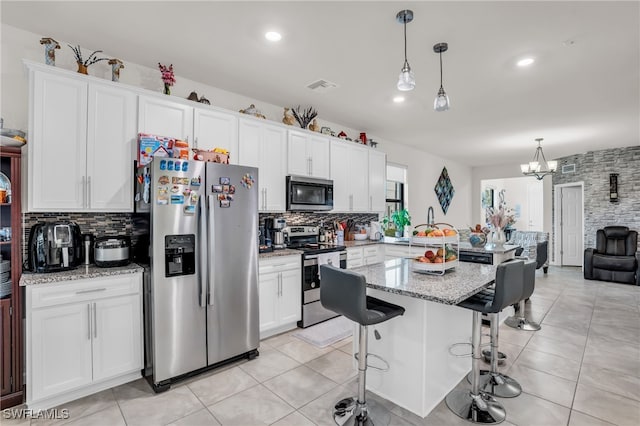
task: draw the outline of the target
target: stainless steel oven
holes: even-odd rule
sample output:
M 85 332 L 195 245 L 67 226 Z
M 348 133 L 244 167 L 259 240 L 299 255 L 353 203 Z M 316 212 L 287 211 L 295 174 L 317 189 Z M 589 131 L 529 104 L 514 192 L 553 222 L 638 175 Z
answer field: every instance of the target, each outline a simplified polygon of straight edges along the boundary
M 333 181 L 331 180 L 313 178 L 297 176 L 286 176 L 286 209 L 289 211 L 327 211 L 333 209 Z

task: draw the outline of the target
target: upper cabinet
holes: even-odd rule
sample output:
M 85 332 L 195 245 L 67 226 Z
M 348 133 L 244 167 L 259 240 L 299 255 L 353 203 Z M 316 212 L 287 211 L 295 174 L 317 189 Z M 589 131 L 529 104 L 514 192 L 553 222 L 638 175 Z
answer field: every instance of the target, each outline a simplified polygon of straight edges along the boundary
M 386 203 L 386 153 L 371 149 L 368 150 L 369 156 L 369 171 L 368 175 L 369 179 L 369 211 L 374 212 L 384 212 Z
M 280 126 L 271 125 L 255 119 L 247 118 L 239 118 L 239 164 L 259 168 L 258 180 L 259 188 L 259 211 L 285 211 L 286 205 L 285 195 L 286 145 L 287 138 L 285 129 Z
M 368 162 L 368 149 L 352 142 L 347 142 L 336 140 L 331 140 L 331 178 L 334 184 L 334 211 L 339 212 L 364 212 L 369 211 Z
M 100 84 L 86 79 L 31 69 L 29 74 L 31 89 L 29 124 L 30 139 L 27 148 L 28 175 L 27 184 L 27 211 L 57 211 L 64 212 L 103 211 L 126 212 L 133 210 L 132 186 L 133 172 L 133 156 L 136 139 L 135 117 L 136 95 L 130 91 Z
M 313 134 L 305 131 L 288 130 L 288 137 L 287 174 L 293 175 L 330 179 L 330 139 L 322 135 Z
M 166 99 L 156 97 L 139 95 L 138 122 L 138 132 L 168 137 L 184 140 L 192 144 L 193 140 L 193 107 Z
M 216 148 L 222 148 L 227 149 L 230 153 L 230 164 L 238 164 L 239 149 L 238 142 L 238 118 L 234 115 L 218 111 L 200 108 L 194 108 L 194 129 L 193 133 L 194 137 L 193 147 L 198 149 L 209 150 Z

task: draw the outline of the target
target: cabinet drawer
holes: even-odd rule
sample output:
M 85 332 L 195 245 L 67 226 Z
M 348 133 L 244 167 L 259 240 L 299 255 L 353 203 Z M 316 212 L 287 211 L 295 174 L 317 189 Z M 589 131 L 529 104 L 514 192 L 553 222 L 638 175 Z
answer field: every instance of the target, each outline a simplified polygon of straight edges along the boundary
M 377 246 L 373 245 L 374 246 L 368 246 L 363 248 L 365 258 L 366 257 L 377 257 L 379 252 L 379 250 Z
M 362 259 L 363 253 L 362 248 L 351 248 L 347 249 L 347 260 L 350 261 L 360 259 Z
M 300 270 L 301 266 L 301 256 L 284 256 L 280 258 L 261 260 L 259 262 L 259 274 L 269 273 L 274 272 L 281 272 L 287 270 Z
M 97 278 L 84 280 L 69 281 L 53 284 L 34 285 L 27 288 L 27 295 L 31 295 L 27 300 L 31 308 L 37 308 L 62 304 L 79 302 L 129 294 L 135 294 L 140 292 L 141 277 L 140 273 Z

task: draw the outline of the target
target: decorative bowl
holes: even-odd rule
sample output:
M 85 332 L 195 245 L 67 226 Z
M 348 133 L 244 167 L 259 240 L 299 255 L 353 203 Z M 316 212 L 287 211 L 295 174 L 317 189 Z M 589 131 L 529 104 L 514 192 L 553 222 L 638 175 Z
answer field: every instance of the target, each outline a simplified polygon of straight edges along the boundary
M 478 233 L 474 232 L 470 234 L 469 240 L 470 244 L 474 247 L 483 247 L 486 243 L 487 239 L 485 234 L 481 232 Z
M 366 240 L 368 237 L 369 236 L 365 233 L 358 233 L 354 234 L 354 239 L 357 240 Z

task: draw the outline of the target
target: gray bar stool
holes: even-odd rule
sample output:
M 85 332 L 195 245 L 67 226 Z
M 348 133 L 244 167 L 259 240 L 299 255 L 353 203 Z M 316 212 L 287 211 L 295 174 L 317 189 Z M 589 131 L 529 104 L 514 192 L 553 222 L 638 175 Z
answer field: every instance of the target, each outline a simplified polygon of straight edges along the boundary
M 508 306 L 518 302 L 523 290 L 523 282 L 524 262 L 520 260 L 511 260 L 498 265 L 496 271 L 495 287 L 493 291 L 485 290 L 461 302 L 459 306 L 473 311 L 472 337 L 472 369 L 471 390 L 453 390 L 446 396 L 445 401 L 450 410 L 463 419 L 476 423 L 487 424 L 496 424 L 502 422 L 507 417 L 503 406 L 493 397 L 480 389 L 480 364 L 482 356 L 480 349 L 482 314 L 489 314 L 494 324 L 498 325 L 496 314 Z M 492 346 L 492 351 L 496 351 L 493 358 L 497 366 L 497 347 Z M 499 380 L 513 379 L 501 375 Z M 495 378 L 492 373 L 490 380 Z
M 505 320 L 505 324 L 513 328 L 528 331 L 537 331 L 541 329 L 541 326 L 537 323 L 528 320 L 525 316 L 525 301 L 533 294 L 535 287 L 535 273 L 537 265 L 537 261 L 532 260 L 525 262 L 524 281 L 524 293 L 518 305 L 518 310 L 516 315 L 510 317 Z
M 358 397 L 347 398 L 340 401 L 335 405 L 334 420 L 338 425 L 377 425 L 381 426 L 389 423 L 390 416 L 387 410 L 378 404 L 367 403 L 365 396 L 368 347 L 367 339 L 368 335 L 368 326 L 380 323 L 404 314 L 405 308 L 366 295 L 366 281 L 363 275 L 328 265 L 320 265 L 321 282 L 320 289 L 320 297 L 321 303 L 325 308 L 342 315 L 355 322 L 360 323 L 359 332 L 358 375 Z

